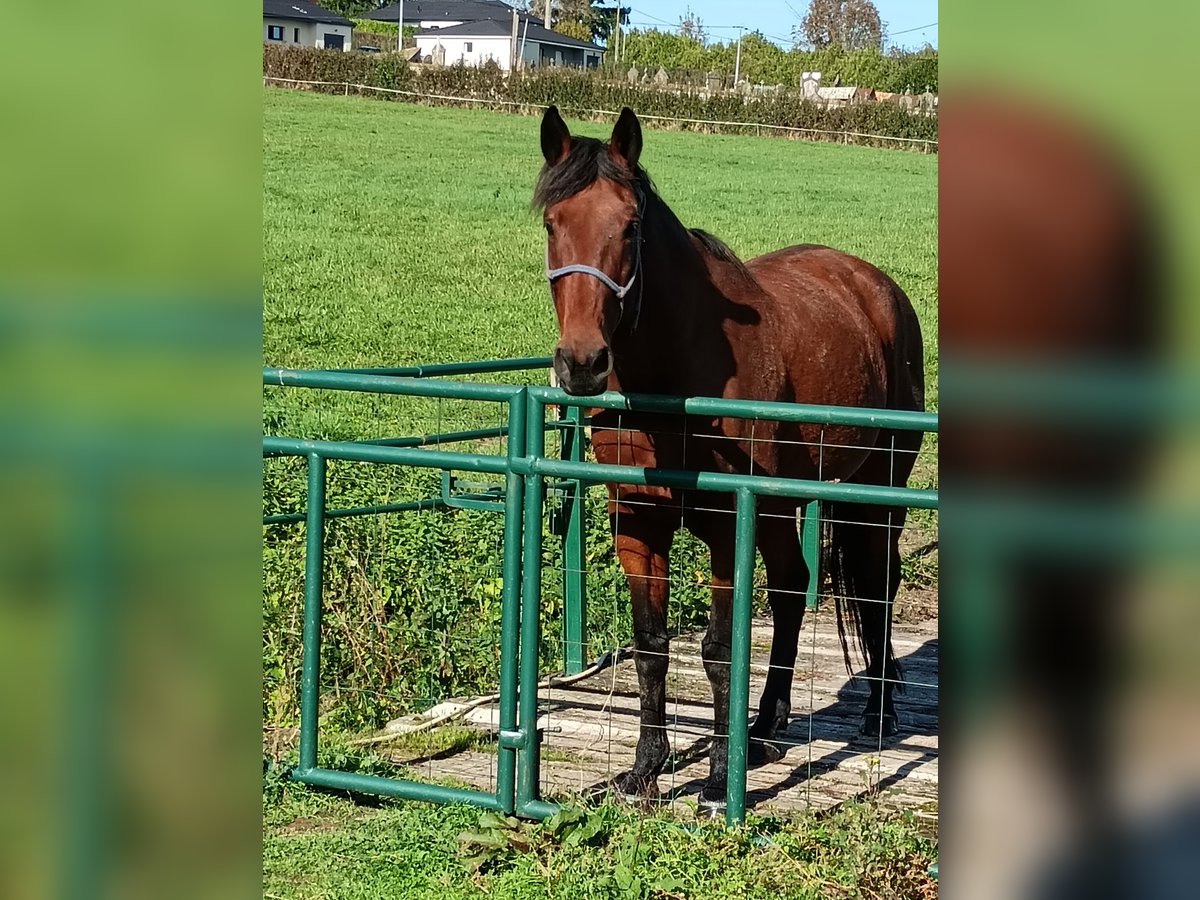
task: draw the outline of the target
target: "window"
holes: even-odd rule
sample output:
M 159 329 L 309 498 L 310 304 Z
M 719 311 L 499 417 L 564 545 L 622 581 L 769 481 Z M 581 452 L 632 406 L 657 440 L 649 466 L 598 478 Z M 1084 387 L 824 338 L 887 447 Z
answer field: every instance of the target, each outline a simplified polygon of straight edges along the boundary
M 283 26 L 273 25 L 268 27 L 269 40 L 279 41 L 283 41 Z
M 299 30 L 297 26 L 294 30 L 294 42 L 299 44 L 300 40 Z
M 472 52 L 473 46 L 473 42 L 465 42 L 465 52 L 469 53 Z

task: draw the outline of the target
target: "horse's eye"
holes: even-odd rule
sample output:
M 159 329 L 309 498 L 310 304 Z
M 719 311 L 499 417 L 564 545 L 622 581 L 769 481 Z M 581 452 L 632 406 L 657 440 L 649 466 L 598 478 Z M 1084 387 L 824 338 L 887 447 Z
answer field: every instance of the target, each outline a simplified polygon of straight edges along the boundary
M 553 225 L 548 221 L 544 221 L 544 227 L 546 231 L 547 235 L 552 236 L 553 234 Z

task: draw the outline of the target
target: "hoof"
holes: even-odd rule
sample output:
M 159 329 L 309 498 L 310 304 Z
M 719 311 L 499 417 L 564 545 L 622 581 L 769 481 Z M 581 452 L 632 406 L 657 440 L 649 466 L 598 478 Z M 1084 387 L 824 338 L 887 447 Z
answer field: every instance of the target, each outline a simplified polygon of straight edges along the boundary
M 754 767 L 776 762 L 783 758 L 785 751 L 779 744 L 762 739 L 751 737 L 747 749 L 747 762 L 749 766 Z
M 660 794 L 656 776 L 647 776 L 632 772 L 627 772 L 619 776 L 612 781 L 611 786 L 614 792 L 627 802 L 638 803 L 659 798 Z
M 867 738 L 873 738 L 886 739 L 895 736 L 898 732 L 898 721 L 895 713 L 887 713 L 881 716 L 877 713 L 868 712 L 864 716 L 862 726 L 860 730 L 860 736 Z

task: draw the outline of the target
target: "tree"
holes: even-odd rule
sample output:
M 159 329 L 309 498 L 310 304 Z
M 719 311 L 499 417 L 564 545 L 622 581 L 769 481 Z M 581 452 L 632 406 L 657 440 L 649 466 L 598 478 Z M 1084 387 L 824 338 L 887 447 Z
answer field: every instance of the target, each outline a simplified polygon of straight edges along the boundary
M 817 50 L 836 48 L 851 50 L 882 50 L 883 38 L 883 26 L 877 9 L 871 0 L 811 0 L 808 9 L 799 26 L 792 32 L 798 43 L 804 43 Z
M 379 7 L 379 3 L 374 0 L 322 0 L 321 6 L 331 12 L 350 18 L 357 18 Z
M 706 42 L 706 36 L 701 18 L 688 5 L 684 15 L 680 17 L 680 27 L 679 32 L 680 36 L 697 42 L 703 46 Z
M 553 0 L 551 23 L 554 30 L 581 40 L 607 42 L 613 30 L 618 9 L 615 4 L 609 5 L 603 0 Z M 623 27 L 628 24 L 631 7 L 620 7 L 621 23 Z M 534 0 L 533 8 L 544 15 L 544 0 Z

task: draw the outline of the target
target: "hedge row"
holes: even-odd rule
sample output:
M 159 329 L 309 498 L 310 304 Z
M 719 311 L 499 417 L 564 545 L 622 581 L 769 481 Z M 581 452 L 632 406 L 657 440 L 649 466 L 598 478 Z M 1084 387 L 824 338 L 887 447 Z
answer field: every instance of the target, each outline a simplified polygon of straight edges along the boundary
M 894 52 L 885 54 L 875 50 L 850 51 L 838 48 L 810 51 L 797 49 L 785 50 L 757 34 L 749 33 L 741 41 L 740 74 L 753 82 L 798 87 L 802 71 L 820 71 L 824 85 L 851 85 L 898 93 L 938 91 L 938 56 L 935 50 L 914 53 Z M 622 49 L 620 66 L 627 70 L 631 66 L 717 72 L 728 75 L 733 74 L 737 52 L 736 42 L 702 44 L 685 36 L 654 30 L 635 30 L 628 34 Z
M 677 123 L 685 129 L 725 132 L 755 131 L 755 123 L 832 132 L 829 138 L 842 141 L 847 132 L 937 142 L 937 118 L 912 114 L 896 106 L 884 103 L 828 108 L 801 100 L 796 92 L 785 92 L 765 97 L 746 97 L 733 93 L 707 94 L 696 88 L 631 84 L 593 72 L 545 68 L 532 70 L 508 78 L 497 66 L 424 68 L 419 72 L 392 54 L 362 54 L 264 45 L 264 76 L 309 81 L 325 81 L 536 106 L 553 103 L 576 115 L 587 110 L 616 110 L 626 105 L 642 115 L 748 124 L 744 125 Z M 850 142 L 896 146 L 890 142 L 850 137 Z M 917 149 L 937 149 L 921 143 L 911 145 Z M 428 101 L 451 106 L 454 101 Z

